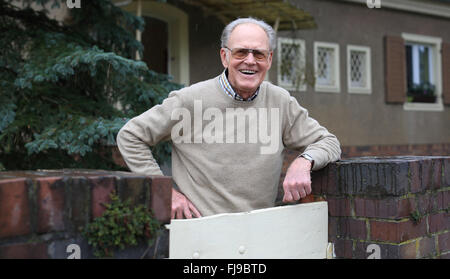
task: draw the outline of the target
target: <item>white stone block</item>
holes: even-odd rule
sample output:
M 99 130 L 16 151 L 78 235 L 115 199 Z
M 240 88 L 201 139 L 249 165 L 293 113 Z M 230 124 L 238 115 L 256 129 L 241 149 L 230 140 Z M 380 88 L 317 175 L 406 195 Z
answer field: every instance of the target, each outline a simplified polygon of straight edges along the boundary
M 173 259 L 190 259 L 194 258 L 205 259 L 219 259 L 223 258 L 232 259 L 262 259 L 267 258 L 282 259 L 327 258 L 328 234 L 328 211 L 326 202 L 309 203 L 276 207 L 240 213 L 221 214 L 193 219 L 173 219 L 167 227 L 170 231 L 170 238 L 169 257 Z

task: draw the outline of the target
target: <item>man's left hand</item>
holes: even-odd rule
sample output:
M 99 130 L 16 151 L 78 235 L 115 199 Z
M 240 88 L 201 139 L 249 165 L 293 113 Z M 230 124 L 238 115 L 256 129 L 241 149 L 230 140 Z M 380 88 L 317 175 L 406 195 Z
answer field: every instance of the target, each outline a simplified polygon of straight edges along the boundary
M 283 187 L 284 191 L 283 202 L 294 202 L 299 200 L 305 197 L 311 193 L 311 174 L 310 176 L 311 168 L 311 162 L 301 157 L 299 157 L 293 161 L 287 171 L 285 178 L 283 182 Z

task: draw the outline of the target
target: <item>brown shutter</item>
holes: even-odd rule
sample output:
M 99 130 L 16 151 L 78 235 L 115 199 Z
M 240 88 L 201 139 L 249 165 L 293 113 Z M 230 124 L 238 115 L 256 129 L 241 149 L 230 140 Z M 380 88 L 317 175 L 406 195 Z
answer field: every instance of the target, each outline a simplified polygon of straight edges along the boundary
M 450 43 L 443 43 L 442 46 L 442 85 L 443 100 L 444 104 L 449 105 L 450 105 Z
M 385 38 L 385 54 L 386 62 L 385 60 L 386 72 L 386 103 L 402 103 L 406 102 L 406 67 L 405 46 L 404 41 L 401 37 L 387 36 Z

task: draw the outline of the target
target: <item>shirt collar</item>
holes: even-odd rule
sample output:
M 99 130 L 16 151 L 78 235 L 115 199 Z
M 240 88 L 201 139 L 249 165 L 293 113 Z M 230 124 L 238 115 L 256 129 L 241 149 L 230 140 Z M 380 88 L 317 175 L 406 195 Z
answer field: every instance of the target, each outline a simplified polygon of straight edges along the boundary
M 240 95 L 236 93 L 229 82 L 227 77 L 228 73 L 228 69 L 225 69 L 221 75 L 219 79 L 222 88 L 227 95 L 236 100 L 241 101 L 253 101 L 257 96 L 259 92 L 259 86 L 258 88 L 254 94 L 249 98 L 246 100 L 243 99 Z

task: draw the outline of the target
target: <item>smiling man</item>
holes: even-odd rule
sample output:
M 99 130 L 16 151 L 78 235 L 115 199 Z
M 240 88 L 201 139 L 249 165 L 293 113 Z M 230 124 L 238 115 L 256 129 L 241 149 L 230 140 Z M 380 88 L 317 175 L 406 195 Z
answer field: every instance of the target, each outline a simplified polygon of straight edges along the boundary
M 172 193 L 172 218 L 192 218 L 222 213 L 247 211 L 274 206 L 283 159 L 283 149 L 288 148 L 300 151 L 301 155 L 293 161 L 287 171 L 283 185 L 285 202 L 297 201 L 311 193 L 310 170 L 317 170 L 340 158 L 341 151 L 338 139 L 309 115 L 287 91 L 263 80 L 271 66 L 275 41 L 275 31 L 264 22 L 251 18 L 243 18 L 234 21 L 227 25 L 222 33 L 220 55 L 225 70 L 219 76 L 170 93 L 163 103 L 132 119 L 120 131 L 117 138 L 118 147 L 131 171 L 147 175 L 163 175 L 153 157 L 149 147 L 165 140 L 172 140 L 172 173 L 175 184 Z
M 227 69 L 228 80 L 235 92 L 245 100 L 251 98 L 255 93 L 264 79 L 267 71 L 271 66 L 273 53 L 270 46 L 269 38 L 264 29 L 259 26 L 252 23 L 245 23 L 239 24 L 241 21 L 237 21 L 225 29 L 222 39 L 222 46 L 220 53 L 223 66 Z

